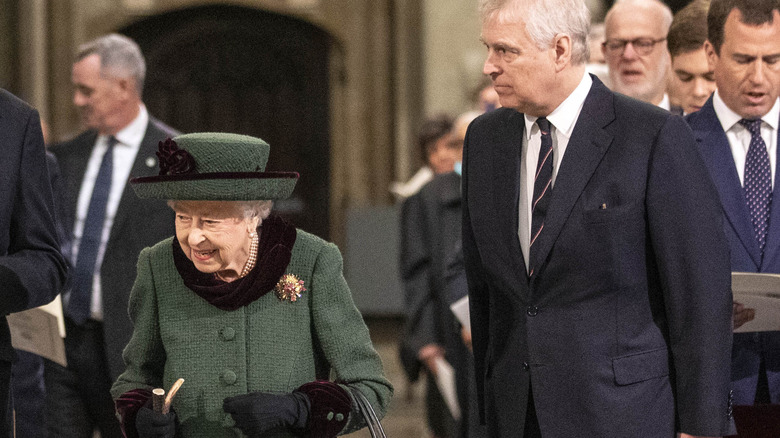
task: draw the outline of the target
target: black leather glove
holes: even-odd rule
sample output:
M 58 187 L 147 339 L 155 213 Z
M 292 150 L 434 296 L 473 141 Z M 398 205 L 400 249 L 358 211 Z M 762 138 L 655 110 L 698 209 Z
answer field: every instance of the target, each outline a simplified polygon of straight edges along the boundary
M 174 438 L 176 429 L 175 422 L 176 416 L 172 409 L 166 414 L 157 413 L 147 406 L 143 406 L 137 413 L 135 423 L 139 438 Z
M 305 429 L 308 422 L 310 403 L 309 397 L 300 392 L 280 395 L 260 392 L 254 392 L 247 394 L 225 398 L 223 402 L 223 410 L 232 415 L 237 427 L 250 438 L 260 437 L 268 431 L 279 428 L 287 428 L 301 430 Z

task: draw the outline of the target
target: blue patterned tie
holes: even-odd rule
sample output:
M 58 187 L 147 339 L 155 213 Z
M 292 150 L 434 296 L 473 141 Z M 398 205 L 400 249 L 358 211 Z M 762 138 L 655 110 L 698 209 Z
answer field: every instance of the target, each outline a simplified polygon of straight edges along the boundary
M 70 297 L 67 309 L 68 316 L 78 324 L 82 324 L 89 318 L 94 274 L 99 248 L 101 243 L 107 203 L 111 187 L 113 162 L 113 149 L 117 142 L 115 136 L 110 136 L 107 141 L 107 149 L 102 159 L 91 197 L 78 250 L 77 258 L 73 277 Z
M 544 219 L 549 204 L 552 178 L 553 172 L 553 154 L 551 130 L 551 123 L 544 117 L 540 117 L 536 122 L 539 127 L 541 135 L 541 146 L 535 176 L 532 203 L 532 212 L 531 235 L 529 247 L 530 260 L 534 260 L 534 243 L 544 227 Z M 533 275 L 533 267 L 531 267 L 530 274 Z
M 769 223 L 769 210 L 772 199 L 772 189 L 770 161 L 766 145 L 760 134 L 761 120 L 749 120 L 743 119 L 738 122 L 751 133 L 751 139 L 745 163 L 744 192 L 754 229 L 757 242 L 763 255 Z

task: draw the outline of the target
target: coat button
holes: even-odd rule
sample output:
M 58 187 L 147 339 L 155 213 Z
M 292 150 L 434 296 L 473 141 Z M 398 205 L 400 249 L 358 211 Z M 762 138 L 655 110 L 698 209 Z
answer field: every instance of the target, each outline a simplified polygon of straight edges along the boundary
M 223 340 L 228 341 L 233 340 L 235 337 L 235 330 L 231 327 L 226 327 L 220 330 L 220 336 L 221 336 Z
M 527 309 L 527 315 L 533 317 L 537 315 L 538 313 L 538 308 L 535 306 L 528 306 Z
M 340 422 L 344 420 L 344 415 L 341 413 L 337 413 L 339 414 L 336 414 L 335 418 L 337 422 Z
M 328 413 L 326 417 L 328 421 L 331 421 L 334 417 L 334 411 L 333 413 L 332 411 Z
M 530 368 L 530 366 L 527 362 L 523 362 L 523 366 L 522 364 L 524 370 L 528 371 Z
M 222 379 L 224 383 L 228 385 L 232 385 L 236 383 L 237 379 L 237 376 L 234 371 L 230 370 L 225 370 L 222 375 Z

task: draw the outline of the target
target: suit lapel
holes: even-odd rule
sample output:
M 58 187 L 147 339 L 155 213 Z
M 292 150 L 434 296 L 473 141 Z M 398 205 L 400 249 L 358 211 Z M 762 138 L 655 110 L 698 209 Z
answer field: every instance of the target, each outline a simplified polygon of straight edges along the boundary
M 705 105 L 693 119 L 694 134 L 703 158 L 709 169 L 710 174 L 720 196 L 721 203 L 726 217 L 756 266 L 760 266 L 761 257 L 744 195 L 727 137 L 714 110 L 711 97 Z
M 548 211 L 545 217 L 543 229 L 534 245 L 538 245 L 530 264 L 538 271 L 543 265 L 573 207 L 612 142 L 613 137 L 603 129 L 614 120 L 613 94 L 599 81 L 595 78 L 591 89 L 584 103 L 561 163 L 551 195 Z
M 68 163 L 60 163 L 61 166 L 69 166 L 68 174 L 73 176 L 65 179 L 69 187 L 66 192 L 68 197 L 66 205 L 69 209 L 67 217 L 66 229 L 69 233 L 73 233 L 78 206 L 78 201 L 81 185 L 83 181 L 89 160 L 97 139 L 97 133 L 92 131 L 87 134 L 69 159 Z
M 494 176 L 492 180 L 493 188 L 493 206 L 497 209 L 493 217 L 496 221 L 497 242 L 501 242 L 504 247 L 501 253 L 510 255 L 504 259 L 509 265 L 506 270 L 516 275 L 511 284 L 526 285 L 528 278 L 518 236 L 518 211 L 522 140 L 525 128 L 523 115 L 513 110 L 506 119 L 501 129 L 489 143 L 493 156 L 491 172 Z
M 762 266 L 777 266 L 778 251 L 780 251 L 780 196 L 775 195 L 774 191 L 780 187 L 780 178 L 777 177 L 779 173 L 776 168 L 775 173 L 772 201 L 770 209 L 769 227 Z M 780 155 L 778 152 L 780 148 L 776 148 L 776 163 L 780 163 Z M 776 144 L 780 144 L 780 130 L 778 130 L 778 136 Z

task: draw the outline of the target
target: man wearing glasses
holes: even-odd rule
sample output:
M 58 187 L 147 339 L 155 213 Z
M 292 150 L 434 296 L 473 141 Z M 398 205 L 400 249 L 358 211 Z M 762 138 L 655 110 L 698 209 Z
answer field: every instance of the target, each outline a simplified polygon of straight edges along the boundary
M 608 67 L 611 84 L 613 91 L 671 110 L 668 96 L 666 92 L 667 75 L 670 64 L 670 58 L 666 44 L 666 39 L 673 17 L 670 8 L 658 0 L 618 0 L 608 12 L 605 19 L 605 41 L 602 48 Z

